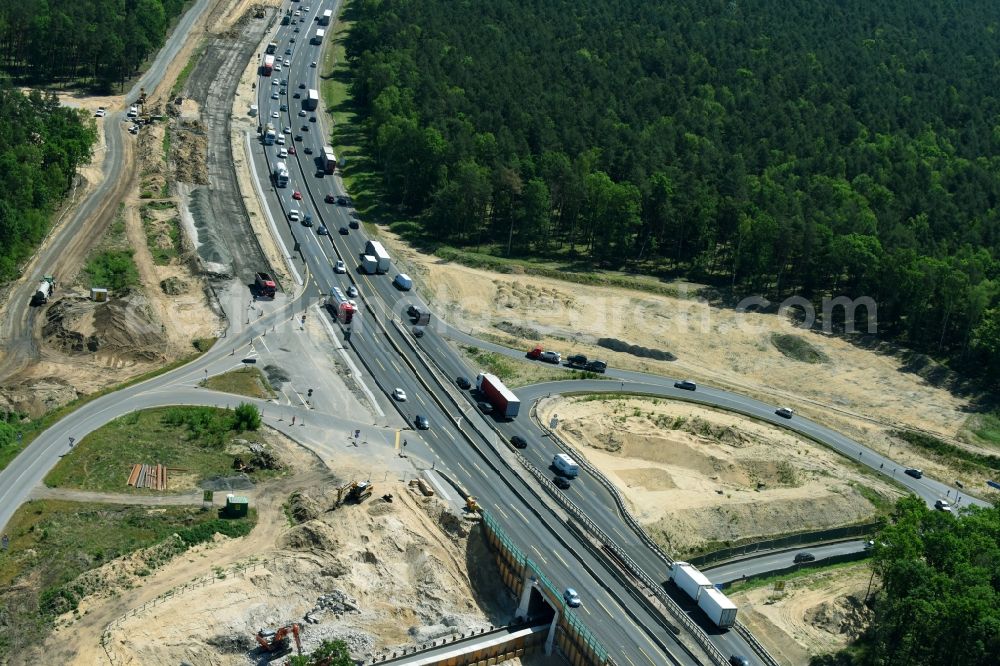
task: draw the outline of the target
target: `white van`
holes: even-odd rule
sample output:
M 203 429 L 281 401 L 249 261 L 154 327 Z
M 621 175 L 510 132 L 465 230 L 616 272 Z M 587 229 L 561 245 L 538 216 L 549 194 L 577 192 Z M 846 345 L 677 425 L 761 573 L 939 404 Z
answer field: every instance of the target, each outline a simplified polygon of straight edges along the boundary
M 565 454 L 556 454 L 553 459 L 552 465 L 559 474 L 569 478 L 573 478 L 577 476 L 579 472 L 579 466 L 572 458 Z
M 137 105 L 131 105 L 127 114 L 127 118 L 136 118 L 138 115 L 138 109 Z
M 400 289 L 404 291 L 409 291 L 412 287 L 412 279 L 406 274 L 401 273 L 396 276 L 394 280 L 394 284 Z

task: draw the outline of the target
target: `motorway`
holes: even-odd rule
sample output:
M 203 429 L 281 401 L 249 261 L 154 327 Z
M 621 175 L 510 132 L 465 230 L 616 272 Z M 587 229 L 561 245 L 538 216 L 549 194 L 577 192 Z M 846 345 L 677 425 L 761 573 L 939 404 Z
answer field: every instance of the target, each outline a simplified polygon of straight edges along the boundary
M 215 372 L 234 363 L 227 351 L 230 345 L 242 345 L 274 322 L 290 316 L 329 316 L 314 304 L 334 286 L 357 285 L 361 310 L 351 328 L 350 347 L 388 403 L 396 405 L 402 422 L 411 427 L 417 414 L 429 417 L 432 429 L 405 435 L 426 446 L 502 525 L 511 538 L 558 589 L 572 585 L 583 595 L 584 605 L 574 612 L 620 665 L 699 663 L 664 627 L 664 619 L 641 600 L 632 586 L 621 582 L 606 559 L 581 546 L 577 535 L 567 527 L 567 514 L 525 470 L 502 439 L 521 433 L 530 443 L 524 458 L 544 470 L 558 449 L 529 418 L 527 406 L 547 393 L 619 390 L 690 400 L 735 411 L 788 427 L 872 466 L 898 465 L 865 450 L 843 436 L 797 416 L 789 422 L 773 415 L 774 406 L 705 387 L 693 393 L 672 388 L 672 380 L 633 373 L 609 371 L 619 382 L 593 380 L 549 383 L 519 390 L 524 412 L 514 423 L 495 423 L 479 414 L 468 392 L 459 391 L 451 380 L 457 376 L 476 376 L 434 326 L 428 327 L 424 338 L 414 339 L 406 326 L 405 307 L 418 299 L 391 285 L 392 274 L 371 277 L 357 272 L 358 259 L 366 239 L 360 230 L 341 235 L 336 231 L 351 220 L 347 208 L 324 203 L 326 193 L 343 193 L 337 179 L 317 174 L 315 161 L 325 144 L 322 113 L 311 112 L 299 117 L 298 83 L 316 88 L 317 71 L 310 63 L 321 60 L 319 46 L 308 44 L 317 23 L 312 19 L 330 4 L 320 3 L 304 22 L 278 29 L 279 57 L 291 46 L 290 67 L 257 81 L 262 124 L 277 110 L 276 125 L 289 125 L 297 154 L 287 161 L 291 178 L 288 188 L 272 188 L 269 176 L 279 146 L 254 145 L 254 169 L 263 186 L 269 210 L 278 219 L 281 239 L 289 248 L 297 245 L 308 275 L 304 297 L 254 323 L 243 333 L 232 336 L 224 349 L 214 349 L 187 367 L 94 401 L 53 426 L 0 475 L 0 523 L 4 523 L 66 450 L 68 436 L 81 436 L 118 414 L 156 404 L 188 403 L 219 398 L 191 387 L 206 369 Z M 584 472 L 564 494 L 631 556 L 654 581 L 666 580 L 665 560 L 625 523 L 609 490 L 595 478 Z M 722 632 L 704 627 L 721 654 L 741 653 L 762 664 L 737 632 Z M 899 473 L 893 475 L 927 499 L 943 496 L 944 485 L 930 479 L 911 480 Z M 317 220 L 313 228 L 279 222 L 292 207 L 311 212 Z M 409 400 L 396 404 L 389 396 L 396 386 L 405 389 Z M 332 265 L 343 258 L 349 272 L 336 275 Z M 287 96 L 272 81 L 288 79 Z M 319 223 L 330 229 L 330 237 L 316 234 Z M 293 190 L 302 191 L 304 202 L 291 200 Z M 288 103 L 288 111 L 280 112 L 279 104 Z

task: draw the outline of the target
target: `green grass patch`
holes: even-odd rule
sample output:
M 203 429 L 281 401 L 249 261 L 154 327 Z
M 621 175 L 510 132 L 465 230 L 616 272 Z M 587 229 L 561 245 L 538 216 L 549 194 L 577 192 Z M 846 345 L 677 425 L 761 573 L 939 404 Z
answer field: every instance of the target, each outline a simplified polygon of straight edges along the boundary
M 829 362 L 829 358 L 820 350 L 798 335 L 773 333 L 771 336 L 771 342 L 783 355 L 797 361 L 813 364 Z
M 135 551 L 148 548 L 136 566 L 139 575 L 154 569 L 196 544 L 210 540 L 217 532 L 236 538 L 248 534 L 256 523 L 256 511 L 244 519 L 222 520 L 215 511 L 203 511 L 198 507 L 149 507 L 44 500 L 28 502 L 19 508 L 6 527 L 11 547 L 0 555 L 0 605 L 17 612 L 0 614 L 0 654 L 11 648 L 11 637 L 17 636 L 20 644 L 40 642 L 52 627 L 54 616 L 76 609 L 82 596 L 106 589 L 107 583 L 82 574 Z
M 725 594 L 730 594 L 753 589 L 772 586 L 778 581 L 792 582 L 818 573 L 835 571 L 868 566 L 867 564 L 861 564 L 857 561 L 848 561 L 826 565 L 806 567 L 798 570 L 776 575 L 750 579 L 745 581 L 735 581 L 725 589 Z M 826 584 L 827 580 L 823 579 L 815 582 L 810 588 Z
M 163 149 L 163 158 L 165 162 L 168 162 L 170 157 L 171 139 L 171 133 L 169 127 L 165 127 L 163 139 L 162 143 Z
M 219 339 L 215 337 L 209 337 L 207 338 L 197 338 L 193 340 L 192 344 L 197 351 L 203 353 L 209 351 Z
M 258 369 L 254 367 L 246 367 L 211 377 L 204 381 L 200 385 L 210 389 L 228 393 L 264 399 L 268 399 L 274 396 L 274 391 L 264 374 Z
M 576 370 L 572 371 L 559 370 L 549 365 L 534 361 L 520 361 L 495 352 L 487 351 L 471 346 L 462 346 L 461 350 L 466 357 L 473 364 L 483 371 L 496 375 L 510 388 L 551 381 L 582 379 L 600 379 L 606 377 L 600 374 Z
M 176 216 L 166 220 L 159 221 L 153 218 L 149 211 L 153 204 L 146 204 L 141 212 L 147 244 L 154 263 L 161 266 L 170 264 L 180 255 L 181 247 L 181 240 L 180 219 Z M 166 210 L 162 205 L 156 210 Z
M 994 412 L 978 415 L 972 420 L 970 430 L 981 442 L 996 446 L 1000 446 L 1000 413 Z
M 113 292 L 119 292 L 127 288 L 137 286 L 140 281 L 132 250 L 104 250 L 91 257 L 83 269 L 90 279 L 90 285 L 107 288 Z
M 887 515 L 891 512 L 895 505 L 895 500 L 870 487 L 853 481 L 850 485 L 860 494 L 874 506 L 880 515 Z
M 125 484 L 133 463 L 160 464 L 185 470 L 182 474 L 195 482 L 215 476 L 231 475 L 235 450 L 231 442 L 240 432 L 234 422 L 235 410 L 208 407 L 169 407 L 135 412 L 119 417 L 83 438 L 45 477 L 46 486 L 145 495 L 163 492 L 129 487 Z M 253 478 L 266 478 L 274 474 L 266 470 L 253 473 Z M 170 489 L 181 492 L 192 490 L 189 486 Z
M 195 68 L 207 45 L 204 40 L 196 49 L 179 74 L 171 90 L 171 98 L 178 96 L 183 89 L 186 82 Z M 172 98 L 169 103 L 172 103 Z
M 931 454 L 965 472 L 990 470 L 995 471 L 1000 471 L 1000 456 L 985 454 L 968 450 L 944 441 L 931 435 L 918 432 L 899 430 L 892 430 L 889 434 Z

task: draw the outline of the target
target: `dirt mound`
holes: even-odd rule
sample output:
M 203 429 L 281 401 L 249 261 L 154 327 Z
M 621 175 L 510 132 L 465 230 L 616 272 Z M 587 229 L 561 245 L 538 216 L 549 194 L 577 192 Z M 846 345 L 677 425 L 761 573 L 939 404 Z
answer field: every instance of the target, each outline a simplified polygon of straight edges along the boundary
M 179 295 L 187 292 L 189 288 L 188 282 L 176 277 L 170 277 L 160 281 L 160 287 L 163 292 L 168 295 Z
M 163 351 L 167 344 L 162 325 L 157 322 L 147 297 L 139 292 L 134 291 L 100 304 L 81 296 L 70 296 L 60 299 L 47 310 L 42 335 L 46 344 L 66 354 L 79 355 L 106 352 L 140 361 L 161 361 L 165 358 Z
M 496 289 L 496 302 L 501 307 L 509 309 L 519 309 L 524 308 L 548 310 L 553 309 L 562 309 L 573 306 L 576 300 L 572 294 L 555 288 L 547 287 L 540 287 L 531 283 L 495 281 Z
M 13 385 L 0 387 L 0 410 L 10 412 L 26 414 L 33 418 L 38 417 L 50 410 L 67 403 L 79 397 L 79 393 L 63 379 L 49 376 L 37 379 L 29 379 Z
M 281 541 L 280 547 L 298 551 L 312 550 L 316 549 L 326 552 L 339 550 L 339 545 L 334 530 L 329 525 L 314 520 L 297 526 L 284 535 Z
M 872 612 L 864 603 L 862 599 L 852 594 L 848 594 L 829 601 L 825 601 L 814 607 L 806 610 L 804 614 L 804 621 L 820 630 L 833 634 L 840 634 L 848 637 L 853 641 L 860 637 L 870 623 L 872 616 Z
M 176 180 L 199 185 L 208 185 L 208 176 L 206 156 L 207 152 L 207 137 L 203 125 L 198 121 L 181 121 L 172 131 L 171 156 L 175 172 Z
M 317 517 L 321 510 L 319 503 L 306 492 L 295 492 L 289 497 L 288 506 L 288 512 L 294 521 L 299 524 L 304 523 Z
M 537 340 L 541 339 L 542 335 L 537 329 L 517 324 L 507 321 L 502 321 L 494 324 L 494 328 L 514 336 L 530 340 Z

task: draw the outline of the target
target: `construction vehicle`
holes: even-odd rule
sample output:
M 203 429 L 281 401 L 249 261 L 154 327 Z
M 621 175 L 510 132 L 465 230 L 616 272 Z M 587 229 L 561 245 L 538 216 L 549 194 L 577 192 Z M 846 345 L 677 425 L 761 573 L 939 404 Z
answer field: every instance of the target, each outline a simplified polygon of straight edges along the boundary
M 32 297 L 32 305 L 39 305 L 47 303 L 55 288 L 55 278 L 50 275 L 46 275 L 39 282 L 35 292 Z
M 293 636 L 296 644 L 298 655 L 302 656 L 302 648 L 300 636 L 300 627 L 298 623 L 293 623 L 274 630 L 267 630 L 261 629 L 255 636 L 256 641 L 265 652 L 276 652 L 289 649 L 289 635 Z
M 338 507 L 347 502 L 360 503 L 369 498 L 373 492 L 373 485 L 368 481 L 357 482 L 353 481 L 338 489 L 336 507 Z
M 471 495 L 466 498 L 466 503 L 465 510 L 470 513 L 477 513 L 480 508 L 476 497 Z

